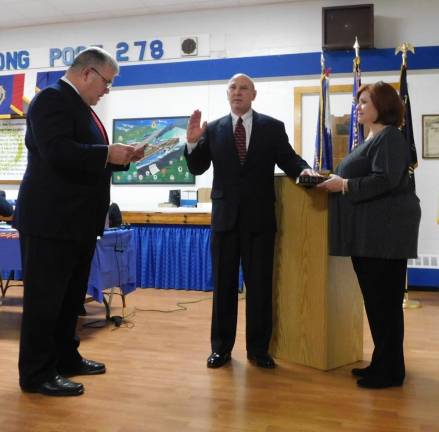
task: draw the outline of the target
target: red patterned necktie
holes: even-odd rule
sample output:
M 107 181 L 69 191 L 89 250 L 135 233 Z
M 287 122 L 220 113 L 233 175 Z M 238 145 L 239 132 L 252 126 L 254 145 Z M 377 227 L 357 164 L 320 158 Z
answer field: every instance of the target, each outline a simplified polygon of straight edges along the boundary
M 93 119 L 105 141 L 106 144 L 108 144 L 108 138 L 104 127 L 100 120 L 96 114 L 92 109 L 90 109 L 92 116 Z
M 235 144 L 238 154 L 238 155 L 241 165 L 244 163 L 246 156 L 246 133 L 245 129 L 243 125 L 243 121 L 241 117 L 239 117 L 239 118 L 236 125 L 234 133 L 234 138 Z

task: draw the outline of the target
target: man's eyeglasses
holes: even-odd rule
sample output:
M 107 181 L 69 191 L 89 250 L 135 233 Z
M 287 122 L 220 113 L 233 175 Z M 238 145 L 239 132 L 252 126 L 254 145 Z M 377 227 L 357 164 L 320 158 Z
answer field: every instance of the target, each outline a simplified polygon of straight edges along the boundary
M 107 89 L 110 89 L 112 87 L 113 83 L 111 80 L 107 80 L 100 72 L 93 67 L 89 68 L 96 73 L 103 81 L 104 82 Z

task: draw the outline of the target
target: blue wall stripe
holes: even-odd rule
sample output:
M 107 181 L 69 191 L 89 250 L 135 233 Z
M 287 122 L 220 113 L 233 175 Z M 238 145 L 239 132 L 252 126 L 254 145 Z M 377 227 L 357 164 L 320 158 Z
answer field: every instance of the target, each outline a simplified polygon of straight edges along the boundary
M 219 59 L 184 61 L 165 63 L 152 63 L 121 66 L 120 74 L 115 81 L 115 86 L 128 86 L 206 81 L 227 80 L 234 74 L 238 72 L 246 73 L 255 78 L 295 76 L 320 75 L 320 51 L 311 53 L 305 53 Z M 401 55 L 394 55 L 394 49 L 370 49 L 361 51 L 361 68 L 363 72 L 399 71 L 401 63 Z M 439 46 L 430 46 L 428 47 L 417 47 L 415 55 L 409 52 L 408 59 L 409 70 L 424 69 L 439 69 Z M 353 50 L 345 51 L 329 51 L 325 52 L 326 66 L 331 69 L 332 74 L 343 73 L 351 73 L 354 54 Z M 58 78 L 54 78 L 47 81 L 52 82 Z M 48 72 L 52 76 L 56 72 Z
M 400 71 L 401 61 L 401 54 L 395 55 L 395 49 L 370 49 L 361 51 L 361 71 L 366 72 L 395 71 Z M 415 48 L 415 54 L 408 52 L 408 65 L 410 70 L 423 69 L 432 69 L 439 68 L 439 46 L 433 46 L 431 47 L 421 47 Z M 352 71 L 353 54 L 349 51 L 334 51 L 325 53 L 326 62 L 327 66 L 331 68 L 333 73 L 344 73 Z

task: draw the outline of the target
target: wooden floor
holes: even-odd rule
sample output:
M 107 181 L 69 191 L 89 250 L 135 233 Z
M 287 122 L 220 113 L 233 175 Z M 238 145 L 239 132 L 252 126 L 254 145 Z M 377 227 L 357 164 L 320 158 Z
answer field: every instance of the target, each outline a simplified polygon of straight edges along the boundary
M 0 311 L 0 432 L 140 432 L 207 431 L 230 432 L 325 432 L 329 431 L 418 432 L 439 431 L 439 293 L 415 293 L 411 296 L 422 301 L 422 309 L 406 311 L 406 349 L 407 379 L 404 387 L 381 390 L 358 389 L 348 366 L 326 372 L 280 362 L 276 370 L 261 370 L 248 364 L 245 353 L 243 316 L 245 302 L 240 302 L 239 332 L 231 364 L 218 370 L 206 369 L 206 358 L 209 353 L 209 341 L 211 302 L 209 293 L 157 290 L 138 290 L 127 297 L 129 313 L 136 308 L 172 310 L 177 301 L 204 300 L 188 305 L 186 311 L 168 313 L 137 311 L 131 319 L 133 326 L 116 328 L 112 324 L 99 329 L 81 328 L 81 352 L 86 357 L 105 362 L 109 371 L 104 376 L 80 377 L 86 388 L 84 396 L 72 398 L 53 398 L 32 394 L 22 394 L 18 387 L 17 360 L 21 299 L 21 288 L 11 288 Z M 96 302 L 86 305 L 89 315 L 81 320 L 81 324 L 103 317 L 103 307 Z M 370 358 L 371 346 L 369 332 L 365 329 L 365 359 Z M 113 313 L 121 313 L 120 309 L 114 308 Z

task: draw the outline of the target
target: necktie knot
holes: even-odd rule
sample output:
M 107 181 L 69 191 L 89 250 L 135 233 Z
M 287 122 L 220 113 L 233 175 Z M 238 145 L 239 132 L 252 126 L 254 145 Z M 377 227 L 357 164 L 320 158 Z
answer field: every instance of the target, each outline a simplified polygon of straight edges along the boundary
M 243 125 L 243 121 L 241 117 L 239 117 L 235 128 L 234 137 L 235 144 L 241 165 L 244 163 L 246 156 L 246 134 L 245 129 Z

